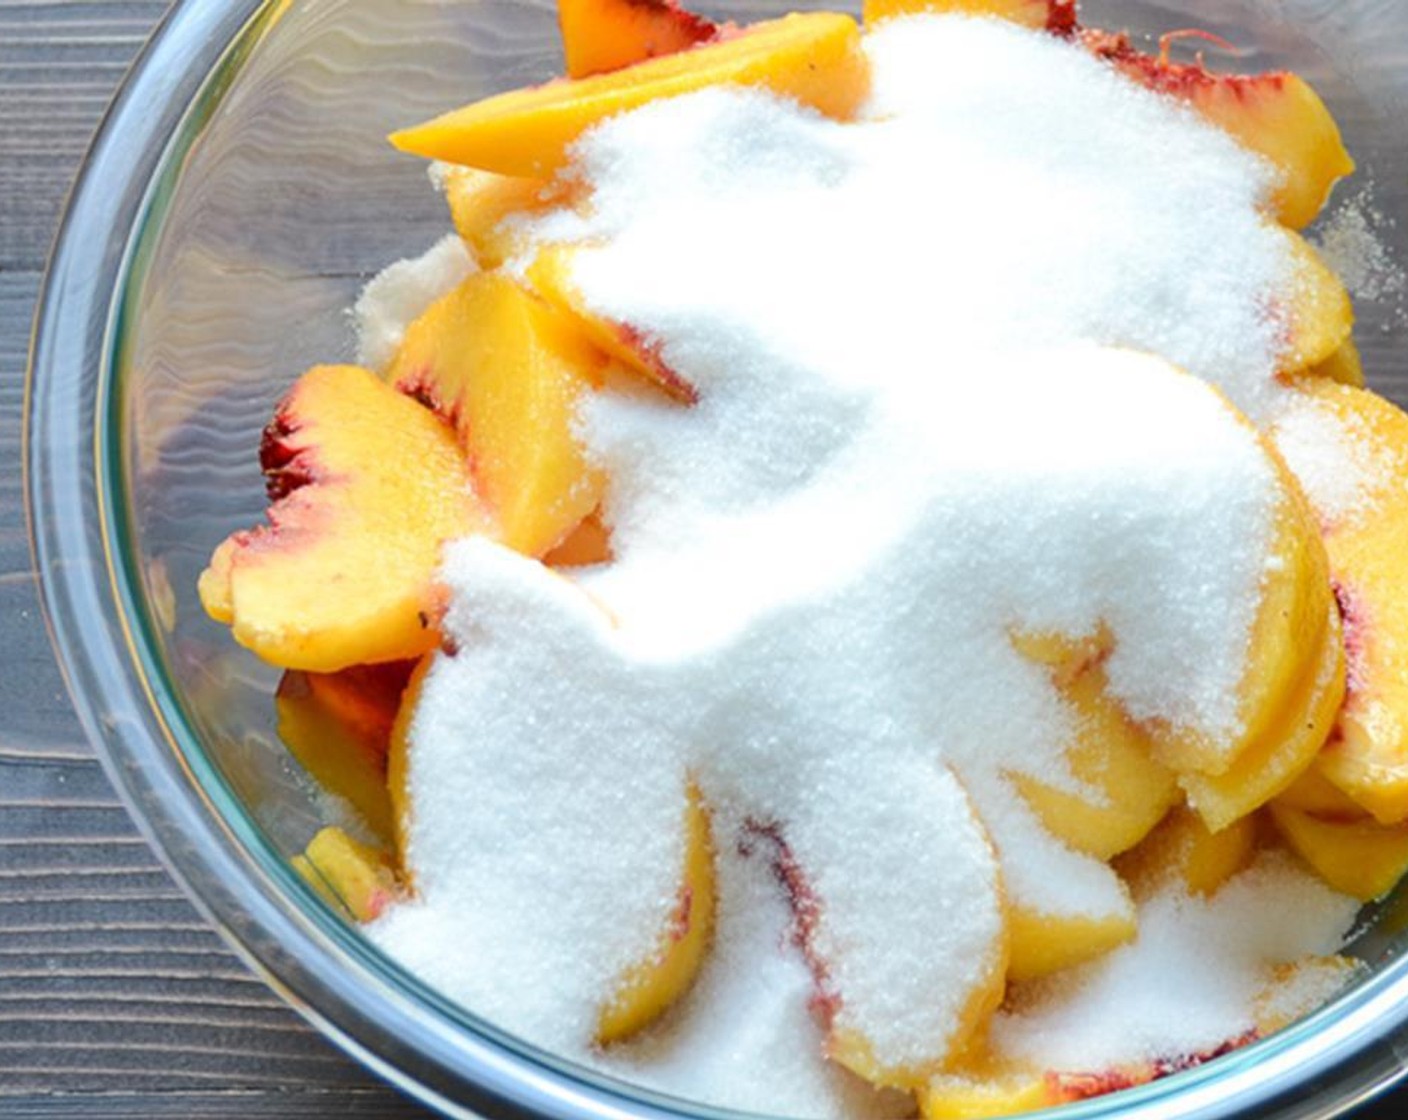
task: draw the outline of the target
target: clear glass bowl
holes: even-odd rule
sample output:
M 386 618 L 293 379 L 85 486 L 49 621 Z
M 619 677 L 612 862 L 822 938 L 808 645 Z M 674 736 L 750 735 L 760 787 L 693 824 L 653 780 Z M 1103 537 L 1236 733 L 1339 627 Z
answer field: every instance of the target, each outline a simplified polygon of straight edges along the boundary
M 37 324 L 29 398 L 29 497 L 47 607 L 77 708 L 119 788 L 180 879 L 255 969 L 334 1040 L 421 1099 L 454 1114 L 580 1118 L 719 1115 L 625 1086 L 540 1053 L 441 999 L 372 948 L 288 868 L 320 823 L 319 799 L 274 735 L 271 695 L 277 674 L 240 649 L 199 609 L 194 582 L 212 548 L 231 528 L 255 523 L 265 506 L 255 449 L 274 400 L 306 365 L 350 357 L 354 343 L 345 310 L 361 284 L 386 262 L 422 251 L 448 228 L 441 201 L 426 187 L 424 167 L 383 143 L 388 130 L 472 98 L 544 77 L 560 68 L 552 5 L 548 0 L 192 0 L 175 6 L 116 100 L 78 181 L 48 277 Z M 1373 974 L 1319 1013 L 1271 1039 L 1155 1085 L 1064 1109 L 1065 1118 L 1327 1117 L 1399 1079 L 1408 1056 L 1408 892 L 1399 891 L 1357 946 Z M 1089 23 L 1155 32 L 1198 25 L 1249 47 L 1239 67 L 1293 66 L 1327 95 L 1381 212 L 1401 213 L 1408 198 L 1408 6 L 1393 0 L 1086 0 Z M 1393 291 L 1359 301 L 1359 338 L 1373 385 L 1408 404 L 1408 321 Z M 730 0 L 709 12 L 744 19 L 775 13 L 783 4 Z M 1408 261 L 1408 226 L 1378 230 L 1397 260 Z

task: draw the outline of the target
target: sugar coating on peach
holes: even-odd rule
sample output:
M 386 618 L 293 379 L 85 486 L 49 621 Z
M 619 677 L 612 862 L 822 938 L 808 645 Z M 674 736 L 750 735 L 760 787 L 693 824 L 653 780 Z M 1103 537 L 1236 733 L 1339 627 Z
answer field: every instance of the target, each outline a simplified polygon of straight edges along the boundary
M 709 813 L 698 787 L 691 784 L 686 794 L 684 858 L 676 904 L 650 954 L 630 967 L 602 1009 L 596 1037 L 604 1046 L 631 1037 L 655 1021 L 686 993 L 697 978 L 713 935 L 717 897 L 714 848 Z
M 537 252 L 525 269 L 525 277 L 536 293 L 575 322 L 595 345 L 627 368 L 656 383 L 669 395 L 685 403 L 694 400 L 695 390 L 669 364 L 661 354 L 658 342 L 625 322 L 615 320 L 594 310 L 585 298 L 573 277 L 573 267 L 577 254 L 587 247 L 568 244 L 549 244 Z
M 442 165 L 439 176 L 456 230 L 481 268 L 494 269 L 522 250 L 527 234 L 524 224 L 534 216 L 554 207 L 569 203 L 576 192 L 571 184 L 529 177 L 503 175 L 470 167 Z
M 1345 702 L 1317 766 L 1322 775 L 1386 826 L 1408 820 L 1408 650 L 1402 637 L 1408 616 L 1400 559 L 1408 548 L 1408 503 L 1403 482 L 1408 476 L 1408 414 L 1370 391 L 1328 381 L 1301 381 L 1273 429 L 1277 445 L 1300 478 L 1322 528 L 1344 634 L 1348 671 Z
M 1061 788 L 1021 774 L 1013 775 L 1013 784 L 1048 831 L 1076 850 L 1106 860 L 1138 843 L 1179 799 L 1176 774 L 1155 760 L 1152 740 L 1111 697 L 1102 663 L 1111 651 L 1106 641 L 1073 642 L 1044 636 L 1019 635 L 1013 640 L 1020 651 L 1050 667 L 1063 699 L 1074 708 L 1077 732 L 1066 753 L 1074 788 Z
M 1344 659 L 1339 618 L 1330 586 L 1328 562 L 1318 528 L 1294 477 L 1268 443 L 1257 436 L 1280 491 L 1273 516 L 1272 562 L 1266 568 L 1259 591 L 1256 620 L 1251 630 L 1247 665 L 1238 692 L 1239 715 L 1234 734 L 1213 737 L 1159 729 L 1155 735 L 1155 754 L 1177 771 L 1191 803 L 1215 831 L 1255 809 L 1289 786 L 1308 765 L 1325 740 L 1344 691 Z
M 437 643 L 435 574 L 444 542 L 482 528 L 486 524 L 471 487 L 465 460 L 449 427 L 429 410 L 385 385 L 367 370 L 348 366 L 318 366 L 306 373 L 284 398 L 265 434 L 261 455 L 271 501 L 268 525 L 234 534 L 218 547 L 199 584 L 201 599 L 211 616 L 230 623 L 234 638 L 270 663 L 328 673 L 357 664 L 413 658 Z
M 1074 974 L 1061 983 L 1015 991 L 1009 1008 L 995 1017 L 989 1043 L 997 1060 L 1039 1070 L 1077 1072 L 1172 1062 L 1201 1053 L 1218 1053 L 1259 1031 L 1258 1008 L 1282 992 L 1293 1002 L 1289 972 L 1282 974 L 1279 966 L 1338 951 L 1341 927 L 1357 911 L 1357 903 L 1301 872 L 1288 852 L 1264 852 L 1209 897 L 1190 897 L 1175 884 L 1140 902 L 1140 938 Z M 1180 1019 L 1180 1045 L 1170 1048 L 1155 1041 L 1161 1032 L 1148 1015 L 1156 1007 Z M 1322 999 L 1335 989 L 1323 984 L 1317 992 Z
M 1135 50 L 1128 36 L 1092 31 L 1083 33 L 1082 39 L 1098 56 L 1111 62 L 1124 74 L 1154 90 L 1186 101 L 1200 114 L 1276 166 L 1281 178 L 1271 198 L 1272 213 L 1285 225 L 1296 230 L 1308 225 L 1319 213 L 1336 181 L 1352 173 L 1355 165 L 1345 149 L 1335 119 L 1309 84 L 1292 72 L 1276 72 L 1257 75 L 1215 74 L 1200 64 L 1179 64 Z

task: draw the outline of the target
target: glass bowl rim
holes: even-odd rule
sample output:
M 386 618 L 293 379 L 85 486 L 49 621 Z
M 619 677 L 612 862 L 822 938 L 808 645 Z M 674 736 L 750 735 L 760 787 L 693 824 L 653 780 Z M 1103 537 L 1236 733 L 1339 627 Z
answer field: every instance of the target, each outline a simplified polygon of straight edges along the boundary
M 450 1114 L 589 1120 L 691 1117 L 714 1120 L 739 1114 L 676 1101 L 546 1055 L 447 1003 L 378 953 L 330 912 L 273 851 L 203 750 L 165 678 L 128 542 L 119 373 L 125 301 L 142 277 L 143 247 L 179 179 L 181 158 L 289 0 L 177 0 L 133 66 L 99 127 L 70 195 L 37 303 L 25 397 L 24 468 L 30 535 L 50 635 L 81 723 L 130 812 L 184 889 L 240 956 L 299 1012 L 344 1050 L 421 1101 Z M 1236 1115 L 1333 1116 L 1369 1098 L 1408 1074 L 1408 959 L 1396 959 L 1313 1016 L 1217 1062 L 1132 1090 L 1060 1108 L 1063 1120 L 1211 1120 Z

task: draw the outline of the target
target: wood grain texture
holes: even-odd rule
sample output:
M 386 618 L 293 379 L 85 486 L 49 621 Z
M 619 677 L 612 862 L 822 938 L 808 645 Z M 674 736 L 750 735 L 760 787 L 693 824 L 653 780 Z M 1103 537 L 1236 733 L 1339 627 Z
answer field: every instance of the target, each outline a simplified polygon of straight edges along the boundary
M 0 1117 L 388 1117 L 425 1115 L 325 1042 L 246 969 L 186 901 L 139 835 L 105 779 L 73 715 L 43 627 L 26 535 L 19 460 L 25 358 L 36 289 L 69 184 L 113 90 L 168 4 L 161 2 L 0 2 L 0 666 L 0 993 Z

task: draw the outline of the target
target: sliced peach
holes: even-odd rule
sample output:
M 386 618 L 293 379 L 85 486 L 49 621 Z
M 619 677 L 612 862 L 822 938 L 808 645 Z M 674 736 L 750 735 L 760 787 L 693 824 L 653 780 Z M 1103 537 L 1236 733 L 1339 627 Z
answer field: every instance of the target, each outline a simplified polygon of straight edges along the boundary
M 956 844 L 945 856 L 951 866 L 961 859 L 968 866 L 963 877 L 980 866 L 988 877 L 986 898 L 979 891 L 967 900 L 971 932 L 957 934 L 967 942 L 962 963 L 955 961 L 957 984 L 932 998 L 942 1000 L 949 1020 L 940 1037 L 923 1040 L 917 1051 L 900 1056 L 877 1049 L 869 1032 L 871 1027 L 856 1014 L 849 992 L 837 986 L 827 948 L 847 952 L 853 960 L 870 950 L 884 951 L 886 947 L 852 943 L 837 946 L 828 935 L 834 899 L 819 895 L 808 872 L 777 825 L 750 823 L 743 850 L 750 855 L 755 842 L 769 844 L 774 872 L 785 891 L 794 916 L 792 938 L 815 977 L 816 991 L 812 1002 L 826 1032 L 826 1056 L 875 1086 L 912 1090 L 924 1084 L 932 1074 L 971 1045 L 1000 1004 L 1005 986 L 1008 959 L 1007 912 L 996 854 L 964 791 L 961 811 L 971 815 L 968 821 L 953 820 L 954 803 L 950 802 L 950 819 L 956 829 L 965 829 L 973 847 L 964 853 Z M 895 877 L 881 875 L 882 891 L 890 890 Z
M 1302 380 L 1297 387 L 1304 396 L 1297 408 L 1310 408 L 1340 427 L 1345 443 L 1359 461 L 1359 488 L 1350 510 L 1318 508 L 1343 625 L 1349 668 L 1348 690 L 1331 737 L 1315 766 L 1321 774 L 1385 825 L 1408 821 L 1408 601 L 1402 560 L 1408 549 L 1408 414 L 1372 392 L 1325 380 Z
M 998 18 L 1037 30 L 1045 30 L 1065 36 L 1076 30 L 1077 0 L 863 0 L 863 21 L 868 26 L 888 17 L 924 13 L 953 14 Z
M 438 654 L 430 652 L 416 664 L 403 691 L 402 698 L 392 727 L 388 745 L 386 782 L 391 811 L 392 831 L 399 863 L 410 881 L 412 863 L 408 857 L 408 846 L 412 809 L 408 783 L 410 740 L 413 722 L 420 702 L 424 681 Z
M 986 1055 L 933 1079 L 917 1096 L 923 1120 L 984 1120 L 1077 1102 L 1144 1085 L 1186 1069 L 1196 1067 L 1254 1041 L 1259 1032 L 1252 1030 L 1210 1050 L 1115 1066 L 1098 1072 L 1039 1070 L 1027 1064 Z
M 1335 718 L 1345 692 L 1345 662 L 1338 614 L 1332 611 L 1320 633 L 1306 636 L 1307 648 L 1320 648 L 1319 661 L 1306 666 L 1298 682 L 1288 690 L 1284 707 L 1225 771 L 1215 774 L 1192 772 L 1179 776 L 1189 803 L 1213 832 L 1224 830 L 1289 788 L 1312 765 L 1335 725 Z
M 487 522 L 472 492 L 466 461 L 451 429 L 429 410 L 384 385 L 369 371 L 351 366 L 319 366 L 306 373 L 282 400 L 264 436 L 261 455 L 272 500 L 268 526 L 235 533 L 217 548 L 199 583 L 200 600 L 214 619 L 231 622 L 233 637 L 269 663 L 329 673 L 352 665 L 413 658 L 436 644 L 434 578 L 443 542 L 483 529 Z
M 1364 389 L 1366 383 L 1361 356 L 1351 337 L 1345 340 L 1337 350 L 1327 358 L 1306 370 L 1306 376 L 1321 378 Z
M 1305 227 L 1319 214 L 1335 182 L 1353 172 L 1355 164 L 1346 151 L 1334 119 L 1318 95 L 1301 77 L 1288 71 L 1251 75 L 1212 74 L 1201 63 L 1179 64 L 1138 51 L 1126 35 L 1085 30 L 1081 38 L 1098 55 L 1144 86 L 1187 102 L 1209 122 L 1218 126 L 1247 148 L 1267 159 L 1281 172 L 1282 179 L 1271 200 L 1273 212 L 1282 224 L 1296 230 Z
M 1272 803 L 1270 812 L 1279 831 L 1293 850 L 1303 858 L 1323 881 L 1333 889 L 1365 902 L 1373 901 L 1386 895 L 1408 871 L 1408 825 L 1383 825 L 1371 819 L 1345 821 L 1322 818 L 1284 804 Z
M 454 227 L 482 269 L 491 270 L 526 249 L 527 241 L 523 224 L 515 219 L 530 217 L 570 203 L 575 195 L 573 186 L 559 181 L 503 175 L 468 167 L 448 168 L 442 180 Z
M 987 1058 L 984 1062 L 935 1077 L 918 1095 L 920 1114 L 925 1120 L 991 1120 L 1072 1103 L 1146 1084 L 1174 1070 L 1151 1062 L 1116 1067 L 1099 1073 L 1069 1073 L 1040 1070 L 1024 1063 Z
M 1329 581 L 1328 562 L 1316 523 L 1295 480 L 1269 443 L 1263 443 L 1270 466 L 1276 471 L 1281 494 L 1275 509 L 1269 553 L 1277 561 L 1266 569 L 1248 651 L 1247 665 L 1239 690 L 1240 731 L 1229 740 L 1160 725 L 1154 727 L 1156 756 L 1176 771 L 1191 803 L 1215 832 L 1287 788 L 1308 765 L 1325 739 L 1344 688 L 1343 651 L 1337 610 Z
M 289 862 L 294 871 L 305 881 L 324 902 L 335 909 L 350 912 L 339 896 L 332 888 L 317 868 L 310 862 L 305 854 L 299 854 L 290 858 Z
M 301 857 L 295 857 L 293 864 L 324 898 L 333 898 L 359 922 L 373 921 L 402 893 L 389 857 L 381 850 L 353 839 L 338 827 L 326 827 L 316 834 Z
M 596 1041 L 605 1045 L 628 1038 L 651 1024 L 688 991 L 702 966 L 712 936 L 717 894 L 710 817 L 696 786 L 690 784 L 685 817 L 685 858 L 681 886 L 674 910 L 651 955 L 631 968 L 599 1016 Z
M 1154 759 L 1149 738 L 1107 693 L 1107 678 L 1100 660 L 1107 649 L 1093 657 L 1083 656 L 1075 644 L 1069 645 L 1069 654 L 1048 639 L 1044 650 L 1018 639 L 1017 648 L 1053 667 L 1053 678 L 1064 700 L 1072 707 L 1078 724 L 1077 738 L 1065 751 L 1072 776 L 1089 790 L 1076 793 L 1019 773 L 1011 774 L 1011 780 L 1047 831 L 1077 851 L 1105 860 L 1137 844 L 1164 816 L 1180 797 L 1175 774 Z
M 717 85 L 758 86 L 841 120 L 851 118 L 869 90 L 869 71 L 855 20 L 841 13 L 817 12 L 791 15 L 749 26 L 739 32 L 680 53 L 662 56 L 608 73 L 507 92 L 470 105 L 390 136 L 392 144 L 406 152 L 512 176 L 547 177 L 567 163 L 569 148 L 585 130 L 607 118 L 654 101 Z
M 575 321 L 595 345 L 628 368 L 654 382 L 675 398 L 685 402 L 693 402 L 696 391 L 664 360 L 658 344 L 631 325 L 612 319 L 592 309 L 573 277 L 574 260 L 585 247 L 571 244 L 550 244 L 542 248 L 526 270 L 526 278 L 535 291 L 551 304 Z
M 1031 980 L 1096 959 L 1133 940 L 1137 933 L 1137 922 L 1132 904 L 1125 909 L 1091 915 L 1068 913 L 1059 914 L 1043 913 L 1022 906 L 1012 906 L 1009 911 L 1010 958 L 1007 977 L 1014 981 Z
M 1358 820 L 1369 816 L 1367 811 L 1325 777 L 1318 765 L 1312 765 L 1286 790 L 1275 798 L 1269 805 L 1282 805 L 1323 818 L 1344 821 Z
M 989 1062 L 976 1068 L 965 1067 L 933 1077 L 917 1094 L 920 1115 L 926 1120 L 990 1120 L 1053 1107 L 1061 1103 L 1052 1085 L 1041 1071 L 1018 1065 Z
M 1235 875 L 1250 865 L 1257 851 L 1258 831 L 1254 817 L 1241 817 L 1217 833 L 1211 832 L 1198 814 L 1184 806 L 1174 809 L 1141 844 L 1114 860 L 1114 867 L 1129 885 L 1136 899 L 1146 898 L 1170 882 L 1177 882 L 1191 894 L 1207 896 L 1213 894 Z
M 386 781 L 386 758 L 394 719 L 409 672 L 409 663 L 396 662 L 375 666 L 356 666 L 331 675 L 291 670 L 282 676 L 275 698 L 278 735 L 301 765 L 325 789 L 349 802 L 372 832 L 389 843 L 392 837 L 392 812 Z
M 558 0 L 558 16 L 568 76 L 575 79 L 612 71 L 659 56 L 673 54 L 709 40 L 718 34 L 719 28 L 708 19 L 684 9 L 672 0 Z
M 398 389 L 430 405 L 453 424 L 467 453 L 478 493 L 492 513 L 503 544 L 534 557 L 558 545 L 600 501 L 604 479 L 588 466 L 573 427 L 580 398 L 597 383 L 599 359 L 571 322 L 507 276 L 499 273 L 477 273 L 439 300 L 408 328 L 404 342 L 385 377 Z
M 1353 307 L 1345 286 L 1316 250 L 1299 234 L 1286 229 L 1285 236 L 1292 264 L 1291 290 L 1284 308 L 1286 339 L 1279 361 L 1281 373 L 1289 374 L 1330 362 L 1348 345 L 1352 352 Z

